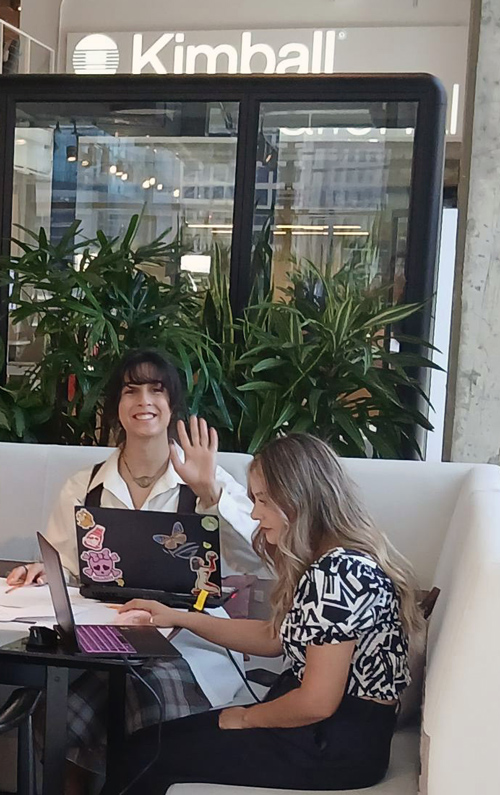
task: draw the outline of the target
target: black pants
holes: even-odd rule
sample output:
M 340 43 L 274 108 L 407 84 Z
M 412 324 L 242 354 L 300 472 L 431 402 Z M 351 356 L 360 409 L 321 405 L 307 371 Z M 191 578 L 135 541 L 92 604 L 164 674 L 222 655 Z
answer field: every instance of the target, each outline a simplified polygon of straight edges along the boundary
M 163 724 L 160 756 L 157 762 L 127 791 L 127 795 L 164 795 L 172 783 L 211 783 L 246 786 L 322 790 L 353 789 L 372 786 L 382 779 L 388 767 L 391 743 L 396 717 L 396 708 L 345 695 L 339 708 L 331 718 L 310 726 L 291 729 L 261 729 L 221 730 L 218 726 L 219 710 L 191 716 Z M 152 727 L 133 735 L 128 744 L 124 760 L 123 780 L 118 788 L 104 787 L 105 795 L 117 795 L 155 755 L 158 732 Z M 298 685 L 289 673 L 283 675 L 265 700 L 272 700 Z

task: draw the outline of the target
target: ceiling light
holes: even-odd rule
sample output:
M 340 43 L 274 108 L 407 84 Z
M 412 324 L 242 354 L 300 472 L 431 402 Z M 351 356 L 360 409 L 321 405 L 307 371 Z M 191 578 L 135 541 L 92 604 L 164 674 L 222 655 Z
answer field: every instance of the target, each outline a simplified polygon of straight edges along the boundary
M 297 229 L 319 231 L 324 230 L 328 230 L 328 225 L 312 225 L 290 224 L 277 224 L 275 229 Z
M 367 231 L 355 231 L 351 232 L 347 231 L 335 231 L 333 232 L 334 236 L 369 236 L 370 233 Z
M 295 236 L 299 236 L 308 235 L 317 236 L 319 235 L 323 236 L 327 236 L 329 232 L 325 231 L 311 231 L 313 230 L 305 231 L 300 231 L 292 230 L 291 234 Z
M 203 273 L 207 274 L 210 273 L 211 261 L 211 257 L 208 255 L 191 254 L 181 255 L 180 266 L 181 270 L 188 271 L 195 273 Z
M 149 179 L 147 179 L 143 181 L 142 186 L 145 189 L 149 189 L 150 187 L 150 183 Z
M 174 188 L 173 195 L 176 199 L 177 198 L 180 196 L 180 189 L 176 188 L 175 190 Z
M 22 138 L 18 138 L 17 140 L 16 138 L 15 144 L 21 146 L 26 144 L 26 139 Z
M 187 226 L 190 228 L 204 228 L 211 229 L 215 228 L 224 229 L 232 229 L 233 225 L 232 224 L 212 223 L 213 224 L 205 223 L 193 224 L 188 223 Z
M 163 185 L 162 183 L 158 183 L 157 186 L 156 185 L 158 191 L 162 191 L 164 186 Z
M 90 161 L 87 159 L 85 159 L 81 161 L 82 168 L 83 167 L 89 167 L 90 165 Z
M 73 145 L 71 145 L 66 147 L 66 153 L 67 161 L 70 162 L 76 162 L 77 158 L 77 147 Z
M 361 229 L 361 225 L 347 225 L 342 224 L 338 225 L 333 225 L 333 229 L 336 230 L 357 230 Z
M 109 172 L 112 174 L 116 174 L 117 170 L 117 166 L 113 164 L 109 168 Z
M 128 173 L 124 172 L 121 176 L 121 180 L 123 181 L 127 181 L 128 179 Z
M 154 176 L 149 178 L 149 182 L 150 186 L 154 186 L 156 183 L 156 179 Z

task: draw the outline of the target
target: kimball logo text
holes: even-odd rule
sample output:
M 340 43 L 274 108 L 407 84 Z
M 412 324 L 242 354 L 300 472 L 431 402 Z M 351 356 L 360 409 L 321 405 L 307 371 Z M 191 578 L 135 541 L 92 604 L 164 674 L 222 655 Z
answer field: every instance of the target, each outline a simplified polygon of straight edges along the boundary
M 161 74 L 230 73 L 250 74 L 256 72 L 275 74 L 290 72 L 303 73 L 334 73 L 336 30 L 314 30 L 309 43 L 293 41 L 282 44 L 279 48 L 256 39 L 258 34 L 247 31 L 241 33 L 238 45 L 223 43 L 213 45 L 204 43 L 190 44 L 185 43 L 186 33 L 165 32 L 151 44 L 144 42 L 144 34 L 137 33 L 132 36 L 131 70 L 135 75 L 146 71 Z M 75 71 L 91 71 L 90 64 L 93 60 L 94 71 L 96 64 L 96 50 L 107 50 L 108 68 L 104 71 L 118 71 L 118 46 L 110 37 L 97 34 L 83 38 L 75 49 L 73 60 Z M 107 42 L 98 47 L 94 39 L 106 37 Z M 113 49 L 116 54 L 113 63 L 109 62 Z

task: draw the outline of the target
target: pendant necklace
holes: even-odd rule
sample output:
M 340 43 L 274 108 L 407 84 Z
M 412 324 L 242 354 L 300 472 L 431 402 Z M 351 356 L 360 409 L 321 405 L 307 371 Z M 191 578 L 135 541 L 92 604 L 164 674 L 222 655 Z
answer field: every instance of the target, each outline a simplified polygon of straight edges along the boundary
M 123 462 L 126 468 L 136 485 L 143 489 L 149 488 L 160 476 L 162 473 L 162 471 L 165 467 L 165 463 L 163 463 L 155 474 L 151 476 L 142 476 L 136 477 L 132 472 L 130 468 L 124 455 L 121 453 L 120 458 Z

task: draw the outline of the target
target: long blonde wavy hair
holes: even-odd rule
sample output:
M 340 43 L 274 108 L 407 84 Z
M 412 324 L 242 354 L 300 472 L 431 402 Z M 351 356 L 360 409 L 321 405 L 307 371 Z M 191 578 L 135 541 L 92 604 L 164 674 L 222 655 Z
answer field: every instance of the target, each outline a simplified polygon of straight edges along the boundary
M 250 472 L 257 471 L 263 477 L 269 499 L 284 517 L 284 531 L 280 534 L 277 546 L 269 545 L 263 533 L 258 530 L 253 539 L 254 549 L 261 558 L 276 571 L 277 581 L 271 597 L 271 622 L 276 633 L 291 605 L 297 584 L 308 567 L 325 552 L 338 547 L 360 551 L 370 556 L 393 582 L 400 604 L 400 619 L 406 632 L 420 629 L 424 621 L 416 600 L 417 585 L 411 566 L 376 526 L 360 502 L 355 485 L 343 469 L 337 456 L 325 442 L 309 434 L 286 435 L 272 441 L 256 455 L 250 466 Z

